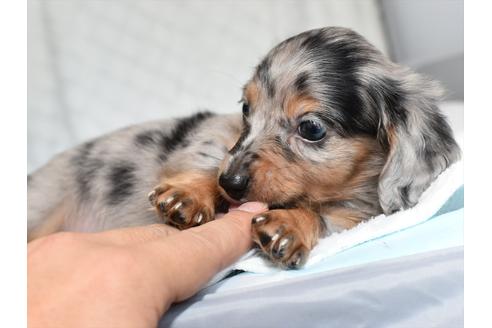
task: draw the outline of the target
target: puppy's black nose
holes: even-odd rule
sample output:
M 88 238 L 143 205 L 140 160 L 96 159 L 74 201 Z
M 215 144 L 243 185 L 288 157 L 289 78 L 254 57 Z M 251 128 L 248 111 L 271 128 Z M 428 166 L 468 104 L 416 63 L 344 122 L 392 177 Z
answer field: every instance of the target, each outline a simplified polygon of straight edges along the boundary
M 233 175 L 225 174 L 221 174 L 219 178 L 219 184 L 227 193 L 231 197 L 236 200 L 240 200 L 244 195 L 247 189 L 249 181 L 249 177 L 245 175 L 231 174 Z

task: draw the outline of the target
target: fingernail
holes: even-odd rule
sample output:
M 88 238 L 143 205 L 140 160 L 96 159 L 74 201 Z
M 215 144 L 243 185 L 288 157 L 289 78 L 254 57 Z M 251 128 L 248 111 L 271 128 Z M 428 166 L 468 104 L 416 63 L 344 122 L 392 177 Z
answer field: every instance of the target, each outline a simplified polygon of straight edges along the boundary
M 237 210 L 253 213 L 257 213 L 259 212 L 266 211 L 268 208 L 267 204 L 259 202 L 247 202 L 238 207 Z

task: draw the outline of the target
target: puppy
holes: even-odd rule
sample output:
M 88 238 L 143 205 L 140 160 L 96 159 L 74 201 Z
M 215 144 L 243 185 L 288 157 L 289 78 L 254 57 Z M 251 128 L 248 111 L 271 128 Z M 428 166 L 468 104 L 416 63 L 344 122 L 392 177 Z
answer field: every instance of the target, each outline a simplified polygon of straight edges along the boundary
M 437 107 L 442 92 L 436 83 L 390 61 L 362 37 L 349 29 L 330 27 L 305 32 L 285 40 L 270 51 L 257 67 L 252 77 L 244 86 L 242 100 L 242 115 L 216 115 L 207 112 L 176 120 L 152 122 L 130 127 L 93 140 L 58 155 L 46 165 L 28 177 L 28 238 L 32 239 L 57 231 L 94 231 L 164 222 L 183 230 L 212 220 L 222 203 L 236 204 L 252 200 L 267 202 L 271 210 L 253 219 L 253 239 L 264 254 L 283 268 L 300 268 L 320 237 L 355 226 L 360 222 L 382 213 L 389 214 L 415 205 L 423 191 L 440 173 L 459 158 L 460 152 L 448 124 Z M 153 209 L 149 211 L 147 194 Z

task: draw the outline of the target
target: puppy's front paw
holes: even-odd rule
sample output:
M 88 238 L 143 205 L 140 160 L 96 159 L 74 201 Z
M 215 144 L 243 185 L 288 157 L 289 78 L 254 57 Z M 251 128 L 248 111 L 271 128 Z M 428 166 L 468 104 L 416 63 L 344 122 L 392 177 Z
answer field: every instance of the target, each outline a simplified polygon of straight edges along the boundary
M 208 222 L 214 218 L 214 202 L 198 192 L 168 185 L 156 187 L 148 196 L 151 205 L 155 207 L 159 215 L 165 222 L 182 230 Z
M 307 260 L 311 247 L 306 232 L 298 227 L 296 221 L 288 210 L 272 210 L 261 214 L 253 218 L 252 225 L 253 240 L 260 248 L 274 263 L 278 264 L 282 267 L 292 269 L 296 269 L 302 267 Z

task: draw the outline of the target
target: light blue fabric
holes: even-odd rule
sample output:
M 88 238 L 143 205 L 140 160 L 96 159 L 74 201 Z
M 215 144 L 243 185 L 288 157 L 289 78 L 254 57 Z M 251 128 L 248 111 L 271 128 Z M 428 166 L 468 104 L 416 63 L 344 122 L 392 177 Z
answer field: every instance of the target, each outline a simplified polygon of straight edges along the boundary
M 454 193 L 433 217 L 439 216 L 439 215 L 453 211 L 457 210 L 464 207 L 464 186 L 459 187 Z
M 376 240 L 370 241 L 335 255 L 320 263 L 320 265 L 305 271 L 317 272 L 324 271 L 387 259 L 416 254 L 436 250 L 454 247 L 463 245 L 463 225 L 464 211 L 462 207 L 461 209 L 443 214 L 435 217 L 423 223 L 399 232 L 391 234 Z
M 425 328 L 430 327 L 463 328 L 463 247 L 451 248 L 381 261 L 266 283 L 253 286 L 249 283 L 255 276 L 239 275 L 227 280 L 242 280 L 243 287 L 225 292 L 216 286 L 209 287 L 185 302 L 177 304 L 168 311 L 159 326 L 179 328 L 222 327 L 234 328 L 251 327 L 265 328 L 278 327 L 286 328 L 309 327 L 332 328 L 370 327 L 385 328 Z

